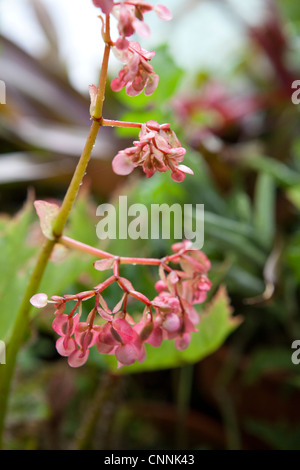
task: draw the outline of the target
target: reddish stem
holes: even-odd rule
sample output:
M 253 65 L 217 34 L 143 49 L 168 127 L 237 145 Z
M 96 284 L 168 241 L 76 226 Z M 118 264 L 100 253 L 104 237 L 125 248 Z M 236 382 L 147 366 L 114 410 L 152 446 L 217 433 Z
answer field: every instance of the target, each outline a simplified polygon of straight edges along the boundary
M 114 120 L 102 119 L 101 122 L 102 126 L 118 127 L 129 128 L 141 128 L 142 126 L 142 124 L 140 123 L 130 122 Z
M 108 259 L 117 259 L 120 264 L 127 264 L 150 265 L 159 266 L 162 262 L 162 260 L 155 258 L 147 258 L 125 257 L 118 257 L 114 255 L 99 249 L 70 238 L 63 235 L 59 240 L 60 243 L 69 248 L 73 248 L 79 251 L 84 252 L 96 257 Z M 166 261 L 166 258 L 163 259 Z

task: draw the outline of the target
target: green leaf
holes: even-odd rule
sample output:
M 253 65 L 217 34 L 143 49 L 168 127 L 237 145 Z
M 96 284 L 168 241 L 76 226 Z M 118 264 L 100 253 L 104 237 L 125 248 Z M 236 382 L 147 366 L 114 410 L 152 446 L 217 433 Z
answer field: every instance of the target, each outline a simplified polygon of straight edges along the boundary
M 258 175 L 255 189 L 254 204 L 253 223 L 255 231 L 255 237 L 264 247 L 270 247 L 273 241 L 275 232 L 275 221 L 276 199 L 276 187 L 274 179 L 270 174 L 264 173 L 259 173 Z
M 31 224 L 33 220 L 34 213 L 31 201 L 28 201 L 20 212 L 12 218 L 8 219 L 5 227 L 0 234 L 0 265 L 4 268 L 0 270 L 0 339 L 5 341 L 9 331 L 13 324 L 19 304 L 21 301 L 25 284 L 28 278 L 28 271 L 30 268 L 30 260 L 36 251 L 36 247 L 31 244 L 29 236 Z
M 281 187 L 288 187 L 293 186 L 300 183 L 300 174 L 296 171 L 289 167 L 285 164 L 279 161 L 269 157 L 261 156 L 253 156 L 245 158 L 245 165 L 259 172 L 263 172 L 273 177 Z
M 147 371 L 151 371 L 178 367 L 190 363 L 195 363 L 217 350 L 224 342 L 229 335 L 239 326 L 242 321 L 240 317 L 231 315 L 233 314 L 225 287 L 221 287 L 211 302 L 200 315 L 201 320 L 198 326 L 198 332 L 192 333 L 192 341 L 188 348 L 184 351 L 180 351 L 176 350 L 173 340 L 165 340 L 159 348 L 155 348 L 150 345 L 146 345 L 147 355 L 145 362 L 141 363 L 136 363 L 131 366 L 119 369 L 118 372 L 123 373 L 133 373 Z M 117 367 L 115 358 L 111 356 L 105 356 L 105 357 L 110 368 L 116 371 Z
M 300 210 L 300 184 L 298 185 L 297 185 L 288 189 L 287 189 L 286 193 L 287 197 L 290 201 L 296 208 Z

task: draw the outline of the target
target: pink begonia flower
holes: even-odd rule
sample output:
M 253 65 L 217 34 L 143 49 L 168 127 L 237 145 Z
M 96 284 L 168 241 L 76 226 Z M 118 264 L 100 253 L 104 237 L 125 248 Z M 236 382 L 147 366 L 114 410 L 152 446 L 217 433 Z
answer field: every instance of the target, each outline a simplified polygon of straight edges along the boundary
M 154 347 L 159 347 L 163 340 L 174 340 L 175 347 L 180 351 L 187 348 L 191 340 L 191 334 L 197 331 L 196 326 L 201 319 L 193 304 L 201 303 L 205 300 L 207 291 L 211 288 L 211 282 L 206 275 L 210 267 L 210 263 L 206 255 L 199 250 L 193 249 L 190 241 L 185 240 L 172 246 L 174 254 L 169 257 L 165 257 L 159 267 L 160 280 L 155 284 L 158 294 L 151 302 L 144 294 L 136 291 L 129 280 L 118 276 L 116 279 L 123 290 L 123 295 L 111 311 L 102 295 L 102 282 L 92 290 L 70 295 L 52 296 L 50 301 L 45 293 L 35 294 L 29 301 L 38 308 L 42 308 L 48 303 L 53 303 L 56 309 L 55 316 L 52 326 L 55 332 L 60 336 L 56 342 L 56 348 L 59 354 L 68 358 L 68 364 L 72 367 L 80 367 L 88 360 L 90 348 L 95 345 L 101 354 L 115 355 L 119 367 L 130 366 L 136 361 L 141 362 L 146 358 L 146 342 Z M 130 295 L 144 304 L 144 312 L 137 324 L 127 312 L 125 300 Z M 161 129 L 166 133 L 169 129 L 169 125 L 160 126 L 151 120 L 146 131 L 147 138 L 154 138 Z M 80 321 L 82 310 L 82 301 L 95 297 L 95 306 L 90 312 L 86 321 Z M 104 260 L 95 263 L 96 267 L 102 271 L 110 267 L 111 263 Z M 68 301 L 76 303 L 69 314 L 64 313 Z M 182 269 L 173 269 L 168 265 L 168 261 L 180 265 Z M 171 133 L 171 139 L 177 144 L 176 137 Z M 167 144 L 159 142 L 160 147 Z
M 69 356 L 72 352 L 76 350 L 76 341 L 72 336 L 79 321 L 79 316 L 78 314 L 73 317 L 69 317 L 68 315 L 62 314 L 58 314 L 55 318 L 52 324 L 52 327 L 57 334 L 61 336 L 56 342 L 56 348 L 59 354 L 63 356 Z
M 125 365 L 131 365 L 137 360 L 141 362 L 145 359 L 145 351 L 144 346 L 137 333 L 125 319 L 118 319 L 109 323 L 108 323 L 103 326 L 96 340 L 96 345 L 100 353 L 107 354 L 115 354 L 116 357 L 119 363 Z
M 180 306 L 180 302 L 178 298 L 174 296 L 169 292 L 165 291 L 161 292 L 160 292 L 158 296 L 154 298 L 152 304 L 162 315 L 167 314 L 172 312 L 175 313 L 179 313 L 181 310 Z
M 190 279 L 182 282 L 182 294 L 184 298 L 193 304 L 198 304 L 203 303 L 206 299 L 207 293 L 210 289 L 212 284 L 205 274 L 195 275 L 192 279 Z
M 130 96 L 136 96 L 144 90 L 146 96 L 151 95 L 155 90 L 158 84 L 159 78 L 155 73 L 149 62 L 156 53 L 153 51 L 149 52 L 144 49 L 136 42 L 130 41 L 128 45 L 128 48 L 121 52 L 120 51 L 116 52 L 121 61 L 125 63 L 125 65 L 119 73 L 118 77 L 112 80 L 111 85 L 112 90 L 116 92 L 121 90 L 122 88 L 126 87 L 126 93 Z
M 157 5 L 156 7 L 146 2 L 139 0 L 135 0 L 131 1 L 126 1 L 114 6 L 112 13 L 117 18 L 118 24 L 117 26 L 120 36 L 116 43 L 116 48 L 124 49 L 128 44 L 126 37 L 129 37 L 136 33 L 143 37 L 150 37 L 150 28 L 144 21 L 144 14 L 150 11 L 155 11 L 158 17 L 163 20 L 167 21 L 171 20 L 172 16 L 168 8 L 162 5 Z
M 154 121 L 149 121 L 142 125 L 139 135 L 140 140 L 133 142 L 134 146 L 118 152 L 114 158 L 112 164 L 113 170 L 116 174 L 127 175 L 131 173 L 134 168 L 141 166 L 149 179 L 156 171 L 163 172 L 170 170 L 172 179 L 178 182 L 183 181 L 186 173 L 193 174 L 193 171 L 189 168 L 180 164 L 184 158 L 186 151 L 182 146 L 176 135 L 170 128 L 169 124 L 160 125 Z
M 134 6 L 123 3 L 116 7 L 115 6 L 113 14 L 117 18 L 118 22 L 118 31 L 121 38 L 132 36 L 136 32 L 140 35 L 144 37 L 150 37 L 150 29 L 143 20 L 143 14 Z
M 160 4 L 155 7 L 149 3 L 140 0 L 126 1 L 114 3 L 113 1 L 106 0 L 93 0 L 94 5 L 101 8 L 104 14 L 112 13 L 117 18 L 117 27 L 119 34 L 119 38 L 114 42 L 115 47 L 114 49 L 121 53 L 120 60 L 126 64 L 119 73 L 118 77 L 112 81 L 111 85 L 112 91 L 119 91 L 126 86 L 126 93 L 130 96 L 136 96 L 144 90 L 145 95 L 148 96 L 152 94 L 158 86 L 159 78 L 149 63 L 155 53 L 146 51 L 136 42 L 132 42 L 126 39 L 136 33 L 144 37 L 150 37 L 150 28 L 144 21 L 144 13 L 154 10 L 157 13 L 158 17 L 166 21 L 170 20 L 172 16 L 168 8 Z M 93 85 L 89 90 L 91 95 L 91 106 L 90 111 L 92 115 L 94 109 L 95 99 L 95 90 Z M 180 178 L 181 174 L 175 171 L 174 175 Z
M 68 362 L 70 366 L 75 368 L 80 367 L 86 362 L 89 356 L 89 349 L 95 344 L 100 330 L 100 326 L 96 325 L 92 326 L 84 322 L 76 324 L 74 336 L 75 336 L 76 348 L 71 353 L 68 357 Z
M 120 49 L 125 49 L 128 45 L 128 40 L 125 38 L 132 36 L 135 32 L 144 37 L 150 37 L 150 28 L 144 21 L 144 14 L 153 10 L 159 18 L 165 21 L 171 20 L 172 16 L 167 7 L 159 4 L 155 6 L 142 0 L 135 0 L 119 2 L 114 3 L 114 0 L 93 0 L 94 6 L 101 8 L 103 13 L 106 14 L 112 13 L 118 21 L 117 26 L 120 36 L 116 43 L 116 47 Z
M 150 321 L 144 318 L 142 318 L 133 328 L 139 335 L 140 338 L 144 343 L 148 343 L 155 347 L 159 347 L 163 340 L 163 334 L 161 326 L 161 322 L 160 319 L 155 319 L 155 321 L 152 320 Z
M 196 249 L 192 249 L 192 242 L 184 240 L 185 241 L 172 245 L 172 250 L 178 253 L 178 259 L 174 258 L 180 265 L 185 275 L 179 285 L 179 292 L 182 297 L 192 304 L 198 304 L 203 303 L 206 299 L 207 293 L 210 289 L 212 284 L 210 280 L 208 279 L 207 274 L 211 267 L 211 263 L 205 254 L 201 251 Z

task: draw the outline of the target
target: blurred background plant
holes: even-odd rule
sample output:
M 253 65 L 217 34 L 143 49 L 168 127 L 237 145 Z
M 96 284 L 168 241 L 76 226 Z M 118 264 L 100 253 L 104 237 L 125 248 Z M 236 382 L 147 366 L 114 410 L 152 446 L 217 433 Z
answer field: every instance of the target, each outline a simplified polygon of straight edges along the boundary
M 186 160 L 196 175 L 178 185 L 166 175 L 156 175 L 149 180 L 137 173 L 125 179 L 116 176 L 111 169 L 111 158 L 137 135 L 134 129 L 102 129 L 89 166 L 80 197 L 70 218 L 66 234 L 86 243 L 100 247 L 96 234 L 96 206 L 107 201 L 117 204 L 120 195 L 127 195 L 130 203 L 205 204 L 205 240 L 203 249 L 212 261 L 213 292 L 204 307 L 207 313 L 191 347 L 183 354 L 175 354 L 171 346 L 149 350 L 148 360 L 116 374 L 113 363 L 95 353 L 84 368 L 73 370 L 56 353 L 51 309 L 33 312 L 31 328 L 19 358 L 10 403 L 5 437 L 8 448 L 31 449 L 160 449 L 164 448 L 209 449 L 299 449 L 300 414 L 297 406 L 300 392 L 299 367 L 291 362 L 291 343 L 300 337 L 298 311 L 300 268 L 300 166 L 299 107 L 291 103 L 292 82 L 300 77 L 298 70 L 300 7 L 295 1 L 179 0 L 163 2 L 172 10 L 174 20 L 162 29 L 152 20 L 152 43 L 145 46 L 158 50 L 152 64 L 162 80 L 153 96 L 130 98 L 122 91 L 116 94 L 107 89 L 104 117 L 136 121 L 172 122 L 172 127 L 188 150 Z M 6 105 L 0 105 L 0 232 L 0 338 L 8 342 L 18 306 L 42 239 L 33 204 L 34 199 L 61 200 L 84 144 L 89 124 L 88 84 L 96 83 L 101 52 L 100 25 L 91 2 L 76 1 L 70 10 L 68 1 L 28 0 L 0 0 L 0 79 L 6 83 Z M 45 274 L 40 291 L 51 295 L 78 292 L 101 282 L 101 273 L 94 271 L 91 257 L 57 251 Z M 168 252 L 174 240 L 112 240 L 101 243 L 101 248 L 122 255 L 159 257 Z M 137 288 L 152 296 L 154 270 L 128 268 L 128 276 Z M 114 76 L 116 65 L 112 62 L 110 72 Z

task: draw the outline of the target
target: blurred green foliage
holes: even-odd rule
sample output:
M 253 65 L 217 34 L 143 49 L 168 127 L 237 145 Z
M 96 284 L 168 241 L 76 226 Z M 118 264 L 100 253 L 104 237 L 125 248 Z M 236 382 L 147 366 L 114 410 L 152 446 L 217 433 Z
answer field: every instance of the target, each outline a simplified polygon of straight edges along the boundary
M 56 353 L 51 308 L 32 312 L 32 322 L 26 343 L 19 357 L 18 370 L 10 407 L 7 433 L 10 448 L 60 448 L 76 446 L 80 448 L 184 448 L 252 448 L 299 449 L 299 367 L 291 362 L 291 343 L 300 337 L 299 310 L 300 256 L 300 182 L 299 107 L 292 105 L 288 90 L 290 83 L 282 81 L 282 66 L 288 78 L 300 78 L 298 67 L 300 6 L 292 0 L 277 2 L 287 36 L 287 51 L 280 68 L 272 53 L 282 31 L 275 15 L 265 27 L 273 45 L 270 54 L 260 36 L 246 29 L 249 39 L 242 58 L 232 66 L 228 77 L 216 77 L 206 70 L 196 71 L 191 79 L 170 56 L 167 45 L 160 46 L 153 61 L 154 68 L 162 79 L 154 96 L 130 98 L 123 91 L 113 96 L 109 89 L 105 106 L 113 118 L 139 122 L 151 119 L 170 123 L 187 150 L 185 163 L 196 173 L 180 184 L 173 183 L 169 174 L 156 174 L 149 180 L 137 173 L 124 180 L 114 181 L 110 167 L 111 147 L 105 153 L 110 165 L 96 159 L 69 220 L 65 235 L 119 255 L 159 257 L 168 253 L 174 240 L 111 240 L 100 243 L 96 235 L 96 206 L 107 200 L 118 207 L 118 196 L 126 194 L 129 203 L 144 203 L 150 211 L 151 204 L 205 204 L 205 237 L 203 249 L 212 262 L 211 279 L 214 287 L 205 305 L 199 309 L 201 322 L 189 349 L 180 354 L 170 341 L 158 349 L 148 347 L 146 362 L 117 371 L 113 358 L 102 356 L 92 349 L 87 367 L 75 371 L 68 368 L 65 360 Z M 0 329 L 0 338 L 8 341 L 18 307 L 42 240 L 31 194 L 20 210 L 20 200 L 27 191 L 27 181 L 25 187 L 14 184 L 4 187 L 6 205 L 0 218 Z M 40 290 L 51 296 L 87 290 L 102 281 L 104 274 L 94 270 L 92 257 L 59 249 L 47 268 Z M 10 116 L 2 115 L 0 136 L 3 152 L 32 152 L 43 161 L 48 154 L 32 140 L 23 141 L 21 134 L 11 137 Z M 152 268 L 124 266 L 121 271 L 137 288 L 152 298 L 158 273 Z M 206 86 L 220 80 L 227 92 L 214 108 L 201 104 L 183 118 L 175 104 L 190 102 L 195 106 L 205 95 Z M 30 180 L 40 198 L 62 198 L 65 181 L 55 177 L 54 181 L 46 179 Z M 135 129 L 117 130 L 111 136 L 115 147 L 124 146 L 138 135 Z M 242 117 L 226 121 L 219 108 L 235 111 L 241 103 L 247 107 Z M 45 119 L 45 114 L 60 126 L 63 118 L 51 114 L 45 105 L 33 109 Z M 262 105 L 254 112 L 245 105 L 245 98 L 263 97 Z M 64 112 L 74 97 L 69 83 L 63 82 L 69 91 L 65 98 Z M 76 123 L 82 129 L 88 121 L 82 111 Z M 108 289 L 108 303 L 113 303 L 117 291 Z M 89 103 L 80 99 L 77 107 L 82 110 Z M 101 191 L 104 182 L 110 190 Z M 37 104 L 29 99 L 30 109 Z

